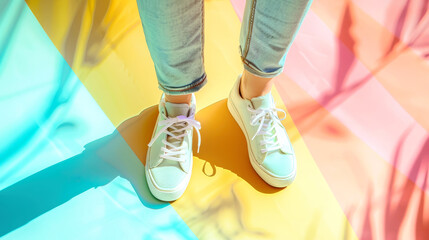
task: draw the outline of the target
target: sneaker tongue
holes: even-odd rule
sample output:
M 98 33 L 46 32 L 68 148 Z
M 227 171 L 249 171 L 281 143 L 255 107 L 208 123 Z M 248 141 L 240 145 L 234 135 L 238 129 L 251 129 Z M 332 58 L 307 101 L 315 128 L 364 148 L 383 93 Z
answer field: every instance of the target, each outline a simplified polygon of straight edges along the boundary
M 266 94 L 258 97 L 252 98 L 251 101 L 255 109 L 262 108 L 269 108 L 273 106 L 273 98 L 271 94 L 271 92 L 270 92 Z
M 180 115 L 182 115 L 188 117 L 189 109 L 190 109 L 190 105 L 185 103 L 178 104 L 176 103 L 165 102 L 165 106 L 167 113 L 168 117 L 176 117 Z

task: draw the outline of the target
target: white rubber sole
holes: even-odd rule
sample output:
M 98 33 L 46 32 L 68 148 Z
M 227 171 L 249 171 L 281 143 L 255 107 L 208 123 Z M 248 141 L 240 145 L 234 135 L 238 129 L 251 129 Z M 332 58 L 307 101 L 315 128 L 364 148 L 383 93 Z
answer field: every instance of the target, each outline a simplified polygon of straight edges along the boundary
M 248 135 L 243 122 L 236 108 L 231 99 L 230 94 L 227 101 L 227 106 L 231 114 L 237 123 L 240 127 L 245 136 L 247 143 L 248 150 L 250 162 L 253 168 L 262 179 L 268 184 L 274 187 L 283 188 L 289 185 L 294 181 L 296 174 L 296 167 L 291 174 L 286 177 L 278 177 L 274 176 L 267 171 L 264 167 L 257 162 L 253 154 L 250 143 L 250 139 Z
M 163 189 L 159 188 L 153 180 L 148 168 L 148 164 L 145 165 L 145 172 L 146 178 L 149 188 L 149 189 L 154 197 L 162 201 L 168 202 L 177 200 L 178 199 L 182 196 L 186 189 L 189 183 L 191 177 L 193 161 L 193 156 L 191 156 L 191 163 L 190 172 L 185 179 L 185 180 L 182 181 L 180 185 L 173 189 Z M 149 156 L 149 148 L 147 154 L 147 160 Z

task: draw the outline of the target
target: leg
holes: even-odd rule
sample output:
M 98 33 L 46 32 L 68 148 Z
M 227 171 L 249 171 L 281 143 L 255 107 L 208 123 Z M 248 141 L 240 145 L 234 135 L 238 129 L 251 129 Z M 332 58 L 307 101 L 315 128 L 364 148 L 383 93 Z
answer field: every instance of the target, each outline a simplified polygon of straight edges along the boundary
M 286 55 L 295 37 L 303 19 L 311 4 L 312 0 L 247 0 L 240 34 L 240 45 L 241 57 L 244 67 L 240 88 L 242 96 L 247 99 L 263 95 L 269 92 L 273 84 L 273 78 L 278 75 L 283 71 Z
M 282 72 L 287 52 L 293 40 L 305 14 L 309 7 L 311 0 L 247 0 L 240 35 L 240 44 L 241 58 L 244 65 L 244 72 L 240 74 L 230 93 L 227 103 L 228 109 L 244 133 L 249 149 L 248 153 L 251 165 L 262 179 L 272 186 L 277 187 L 286 187 L 294 181 L 297 170 L 295 154 L 287 133 L 276 112 L 280 111 L 286 114 L 282 109 L 277 109 L 270 91 L 273 84 L 273 78 Z
M 165 97 L 165 101 L 168 102 L 180 104 L 183 103 L 190 104 L 191 102 L 192 94 L 176 95 L 172 95 L 166 94 Z
M 196 92 L 206 84 L 206 75 L 204 67 L 204 35 L 203 0 L 183 0 L 179 1 L 163 0 L 138 0 L 137 2 L 145 36 L 152 60 L 153 60 L 160 89 L 166 94 L 167 101 L 178 102 L 189 102 L 191 93 Z M 187 95 L 183 97 L 170 97 L 169 95 Z
M 203 0 L 182 0 L 178 1 L 168 0 L 137 0 L 140 15 L 148 47 L 155 66 L 159 87 L 164 93 L 158 106 L 159 111 L 152 138 L 148 146 L 145 169 L 146 179 L 151 193 L 157 198 L 164 201 L 173 201 L 179 198 L 184 192 L 189 182 L 192 169 L 192 152 L 193 128 L 199 135 L 200 123 L 194 119 L 195 113 L 195 98 L 193 94 L 206 84 L 206 74 L 204 69 L 203 46 L 204 41 L 203 32 Z

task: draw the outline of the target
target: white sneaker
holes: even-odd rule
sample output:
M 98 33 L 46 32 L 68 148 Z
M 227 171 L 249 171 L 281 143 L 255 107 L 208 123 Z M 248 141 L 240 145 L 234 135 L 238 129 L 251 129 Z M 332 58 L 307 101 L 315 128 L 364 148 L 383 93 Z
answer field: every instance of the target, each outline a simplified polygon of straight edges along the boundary
M 242 130 L 247 140 L 248 151 L 251 164 L 260 177 L 270 185 L 276 187 L 285 187 L 292 183 L 296 175 L 296 162 L 294 150 L 284 127 L 281 122 L 284 118 L 280 120 L 276 111 L 282 111 L 286 117 L 286 112 L 281 109 L 275 108 L 274 101 L 271 92 L 265 95 L 248 100 L 241 97 L 239 90 L 241 78 L 240 74 L 230 93 L 227 104 L 230 112 Z
M 153 132 L 152 138 L 148 146 L 147 157 L 145 169 L 146 176 L 149 188 L 153 195 L 160 200 L 165 201 L 173 201 L 179 198 L 184 192 L 189 182 L 191 176 L 193 160 L 192 147 L 192 142 L 193 128 L 195 128 L 198 134 L 198 151 L 200 144 L 200 123 L 194 119 L 196 106 L 196 102 L 194 94 L 192 94 L 191 104 L 176 104 L 165 101 L 163 93 L 159 105 L 159 113 L 156 125 Z

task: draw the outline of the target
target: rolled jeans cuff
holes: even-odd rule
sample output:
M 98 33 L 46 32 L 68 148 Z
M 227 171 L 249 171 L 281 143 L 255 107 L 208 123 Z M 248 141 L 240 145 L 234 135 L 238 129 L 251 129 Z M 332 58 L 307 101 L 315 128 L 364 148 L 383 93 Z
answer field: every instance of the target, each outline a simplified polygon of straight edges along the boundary
M 256 67 L 256 66 L 246 59 L 244 58 L 242 58 L 243 65 L 244 69 L 256 76 L 264 78 L 273 78 L 279 75 L 283 72 L 284 68 L 284 66 L 274 71 L 270 72 L 265 72 Z
M 196 80 L 195 80 L 189 84 L 179 87 L 173 87 L 163 86 L 160 84 L 158 85 L 161 90 L 166 94 L 171 95 L 184 95 L 193 93 L 199 91 L 207 82 L 207 77 L 205 72 L 201 77 Z

